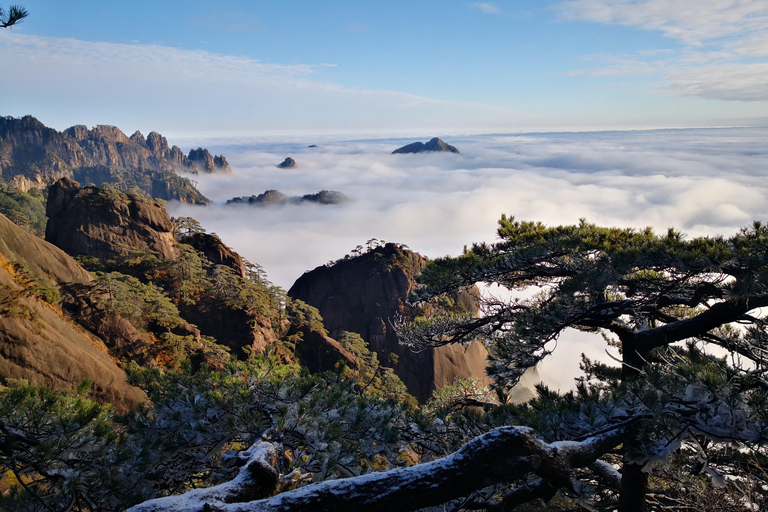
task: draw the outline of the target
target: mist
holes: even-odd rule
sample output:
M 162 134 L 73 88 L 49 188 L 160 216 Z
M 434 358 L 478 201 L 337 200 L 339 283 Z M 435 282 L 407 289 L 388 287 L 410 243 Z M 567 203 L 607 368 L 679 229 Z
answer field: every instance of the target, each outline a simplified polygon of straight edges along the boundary
M 192 216 L 247 259 L 263 266 L 271 281 L 287 290 L 302 273 L 341 257 L 372 238 L 404 244 L 428 257 L 459 254 L 466 244 L 496 241 L 495 227 L 502 213 L 551 225 L 576 223 L 581 217 L 599 225 L 642 228 L 649 226 L 660 232 L 672 226 L 690 236 L 732 234 L 756 220 L 768 220 L 768 128 L 709 129 L 507 134 L 442 137 L 462 154 L 439 153 L 392 155 L 392 150 L 418 139 L 402 138 L 367 140 L 321 140 L 219 139 L 171 140 L 186 150 L 201 145 L 227 157 L 233 173 L 195 176 L 200 191 L 215 202 L 207 207 L 170 203 L 171 216 Z M 337 205 L 302 204 L 265 207 L 224 204 L 227 199 L 261 193 L 272 188 L 294 197 L 326 189 L 339 191 L 349 196 L 350 201 Z M 561 357 L 574 362 L 583 350 L 591 357 L 605 357 L 603 344 L 596 348 L 580 342 L 563 343 L 548 367 L 557 366 Z M 554 387 L 570 387 L 571 375 L 565 376 L 550 374 Z M 298 169 L 280 169 L 275 167 L 288 155 L 296 160 Z

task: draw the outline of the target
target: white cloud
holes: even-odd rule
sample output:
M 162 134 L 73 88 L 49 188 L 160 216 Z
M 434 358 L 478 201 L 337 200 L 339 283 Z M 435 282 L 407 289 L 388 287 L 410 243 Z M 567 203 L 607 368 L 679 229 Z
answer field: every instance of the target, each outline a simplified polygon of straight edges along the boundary
M 768 128 L 566 133 L 445 137 L 446 142 L 456 145 L 462 154 L 390 155 L 391 151 L 413 139 L 350 141 L 298 139 L 292 143 L 273 140 L 240 140 L 236 145 L 224 140 L 172 141 L 186 148 L 201 145 L 226 156 L 235 171 L 230 175 L 198 175 L 202 191 L 220 203 L 231 197 L 261 193 L 267 189 L 278 189 L 292 196 L 329 189 L 345 192 L 353 201 L 337 206 L 310 205 L 270 208 L 171 205 L 173 215 L 191 215 L 250 260 L 262 264 L 273 282 L 287 288 L 305 271 L 338 258 L 372 237 L 406 244 L 414 250 L 431 257 L 460 253 L 466 243 L 494 240 L 497 220 L 502 212 L 551 225 L 576 223 L 581 216 L 600 225 L 642 228 L 649 225 L 662 232 L 672 225 L 691 236 L 733 233 L 757 219 L 768 220 Z M 604 345 L 593 336 L 574 339 L 565 336 L 557 352 L 570 354 L 571 371 L 561 370 L 562 358 L 551 361 L 557 371 L 541 371 L 555 387 L 569 388 L 580 351 L 598 357 Z M 274 166 L 290 155 L 300 164 L 298 169 L 282 170 Z
M 485 13 L 492 14 L 500 14 L 501 10 L 498 7 L 491 3 L 483 2 L 476 2 L 471 4 L 470 3 L 470 7 L 480 10 Z
M 659 0 L 572 0 L 558 4 L 556 8 L 562 18 L 568 20 L 590 21 L 606 24 L 616 24 L 639 27 L 643 29 L 660 31 L 668 37 L 681 40 L 688 44 L 698 46 L 709 40 L 721 37 L 768 31 L 768 4 L 763 0 L 699 0 L 694 2 Z
M 671 69 L 667 72 L 665 86 L 684 96 L 722 100 L 759 101 L 768 101 L 768 63 L 754 63 L 750 64 L 727 64 Z
M 657 72 L 657 63 L 651 63 L 641 60 L 620 56 L 601 54 L 600 55 L 584 56 L 583 60 L 599 61 L 608 66 L 597 69 L 568 71 L 564 73 L 567 76 L 611 77 L 633 76 L 653 74 Z
M 696 2 L 670 2 L 666 0 L 570 0 L 554 6 L 563 21 L 583 21 L 630 26 L 646 30 L 658 31 L 684 45 L 683 52 L 675 60 L 672 56 L 664 63 L 646 63 L 641 59 L 650 55 L 646 52 L 638 52 L 638 59 L 603 69 L 572 71 L 570 75 L 593 76 L 625 76 L 658 73 L 663 83 L 661 89 L 681 96 L 720 100 L 761 101 L 768 99 L 765 83 L 768 76 L 766 72 L 767 63 L 744 62 L 744 58 L 759 58 L 768 56 L 768 4 L 763 0 L 700 0 Z
M 362 128 L 432 130 L 453 128 L 510 127 L 524 117 L 512 109 L 469 102 L 443 101 L 398 92 L 347 88 L 320 79 L 334 66 L 326 63 L 287 65 L 260 62 L 251 58 L 155 45 L 105 43 L 32 36 L 4 31 L 0 35 L 0 69 L 11 70 L 0 82 L 0 95 L 4 100 L 4 114 L 18 115 L 50 113 L 41 120 L 60 129 L 76 123 L 97 124 L 107 121 L 128 129 L 168 131 L 257 131 L 298 129 L 348 131 Z

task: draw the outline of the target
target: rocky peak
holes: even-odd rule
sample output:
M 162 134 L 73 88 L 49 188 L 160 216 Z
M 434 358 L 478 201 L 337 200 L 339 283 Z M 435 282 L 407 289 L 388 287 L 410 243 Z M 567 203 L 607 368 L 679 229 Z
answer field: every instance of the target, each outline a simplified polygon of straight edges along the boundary
M 125 143 L 129 143 L 130 139 L 118 128 L 116 126 L 108 125 L 98 125 L 93 128 L 89 134 L 90 138 L 98 138 L 113 142 Z
M 296 162 L 293 158 L 289 157 L 287 157 L 284 161 L 277 165 L 278 168 L 286 169 L 291 168 L 295 168 L 298 166 Z
M 72 138 L 76 141 L 79 142 L 88 138 L 89 132 L 87 126 L 83 125 L 75 125 L 66 129 L 61 133 Z
M 218 171 L 229 172 L 232 170 L 224 157 L 220 155 L 213 156 L 207 149 L 199 148 L 190 150 L 189 154 L 187 158 L 191 165 L 196 171 L 200 171 L 208 173 L 212 173 Z
M 403 154 L 429 152 L 444 152 L 459 153 L 457 148 L 451 145 L 447 144 L 439 138 L 435 137 L 425 144 L 421 142 L 415 142 L 394 150 L 391 154 Z
M 163 157 L 170 152 L 170 149 L 167 142 L 166 138 L 157 132 L 151 131 L 147 137 L 146 142 L 148 147 L 155 155 L 159 157 Z
M 147 146 L 147 142 L 144 136 L 141 132 L 137 130 L 130 136 L 130 140 L 137 144 L 144 146 Z
M 487 352 L 480 342 L 475 342 L 468 345 L 451 345 L 418 353 L 414 353 L 399 344 L 393 328 L 393 319 L 398 315 L 415 316 L 420 313 L 406 302 L 415 285 L 415 277 L 427 262 L 426 258 L 400 245 L 372 240 L 367 245 L 367 250 L 360 245 L 353 253 L 329 266 L 322 266 L 306 273 L 296 281 L 288 292 L 289 296 L 318 308 L 331 337 L 338 338 L 343 331 L 356 332 L 368 343 L 370 350 L 377 352 L 380 360 L 387 361 L 389 353 L 399 357 L 394 370 L 414 396 L 422 402 L 429 398 L 433 390 L 453 382 L 456 377 L 472 376 L 487 382 L 485 367 Z M 456 308 L 476 314 L 479 310 L 477 288 L 456 293 L 450 298 Z

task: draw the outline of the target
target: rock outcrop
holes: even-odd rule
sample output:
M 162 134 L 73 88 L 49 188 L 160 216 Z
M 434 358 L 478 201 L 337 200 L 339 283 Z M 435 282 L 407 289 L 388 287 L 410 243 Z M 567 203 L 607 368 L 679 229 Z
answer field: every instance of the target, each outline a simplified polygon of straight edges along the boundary
M 197 233 L 192 235 L 183 237 L 180 242 L 190 245 L 197 251 L 206 257 L 209 261 L 215 265 L 221 265 L 229 267 L 238 275 L 244 279 L 246 276 L 246 268 L 243 258 L 237 253 L 223 243 L 219 237 L 213 234 L 203 233 Z
M 289 290 L 288 295 L 318 308 L 331 337 L 338 338 L 343 331 L 357 332 L 369 345 L 370 350 L 378 352 L 380 361 L 388 361 L 388 354 L 395 354 L 399 360 L 393 368 L 411 393 L 421 402 L 429 398 L 433 390 L 452 383 L 456 377 L 472 376 L 487 382 L 485 371 L 487 351 L 478 341 L 467 345 L 451 345 L 418 353 L 414 353 L 399 344 L 391 323 L 396 315 L 412 316 L 418 313 L 406 301 L 415 284 L 414 279 L 427 262 L 426 258 L 395 244 L 389 243 L 358 256 L 345 258 L 330 266 L 322 266 L 304 274 Z M 477 289 L 463 291 L 452 297 L 454 306 L 474 314 L 478 312 Z
M 337 205 L 349 201 L 349 197 L 338 191 L 321 190 L 320 192 L 313 194 L 306 194 L 302 196 L 296 196 L 290 197 L 283 193 L 277 190 L 268 190 L 263 193 L 258 195 L 246 196 L 238 197 L 227 200 L 226 204 L 247 204 L 257 206 L 268 206 L 309 203 L 313 203 L 325 205 Z
M 153 252 L 161 258 L 172 259 L 178 255 L 173 234 L 173 225 L 165 209 L 143 199 L 112 191 L 113 197 L 103 189 L 90 186 L 81 188 L 77 182 L 67 178 L 62 178 L 50 188 L 46 212 L 48 219 L 45 239 L 71 255 L 81 255 L 92 256 L 104 261 L 131 254 Z
M 295 168 L 298 166 L 296 162 L 293 158 L 289 157 L 286 157 L 284 161 L 277 165 L 277 167 L 282 169 Z
M 31 293 L 25 277 L 12 262 L 23 265 L 29 274 L 40 280 L 57 285 L 88 284 L 92 277 L 70 257 L 54 246 L 27 233 L 0 214 L 0 310 L 0 382 L 10 379 L 24 379 L 32 384 L 58 389 L 75 388 L 85 379 L 92 380 L 91 396 L 100 402 L 113 404 L 118 412 L 127 412 L 146 398 L 143 392 L 127 383 L 126 375 L 109 356 L 103 343 L 64 317 L 55 304 L 50 304 Z
M 403 154 L 429 152 L 444 152 L 459 153 L 459 150 L 455 147 L 446 143 L 439 138 L 435 137 L 425 144 L 421 142 L 415 142 L 394 150 L 391 154 Z
M 20 118 L 0 117 L 0 173 L 8 183 L 17 183 L 24 188 L 46 186 L 65 176 L 82 182 L 99 185 L 118 182 L 139 187 L 146 193 L 161 199 L 197 203 L 208 203 L 207 199 L 198 192 L 189 180 L 181 177 L 175 173 L 226 172 L 231 170 L 224 157 L 211 155 L 208 151 L 200 148 L 185 156 L 177 146 L 169 147 L 167 140 L 157 132 L 151 132 L 146 138 L 138 131 L 129 137 L 115 126 L 99 125 L 89 130 L 85 125 L 77 125 L 60 132 L 46 126 L 32 116 Z

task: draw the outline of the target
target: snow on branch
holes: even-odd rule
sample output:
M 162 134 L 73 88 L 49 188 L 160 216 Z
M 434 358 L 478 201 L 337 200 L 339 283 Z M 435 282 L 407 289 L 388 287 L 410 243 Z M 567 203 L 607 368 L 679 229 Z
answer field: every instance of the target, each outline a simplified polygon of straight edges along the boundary
M 325 481 L 259 500 L 257 493 L 275 491 L 279 478 L 277 471 L 268 469 L 276 455 L 275 447 L 268 443 L 258 443 L 241 455 L 248 461 L 236 478 L 229 482 L 207 489 L 197 489 L 184 494 L 152 500 L 135 506 L 125 512 L 196 512 L 200 511 L 241 512 L 346 511 L 363 510 L 367 512 L 404 511 L 442 504 L 450 500 L 470 495 L 474 491 L 496 484 L 512 482 L 532 473 L 556 487 L 572 487 L 571 469 L 590 465 L 602 455 L 623 441 L 643 419 L 638 417 L 637 422 L 625 422 L 615 428 L 579 442 L 546 443 L 534 436 L 532 429 L 525 427 L 500 427 L 475 438 L 447 457 L 427 463 L 345 479 Z

